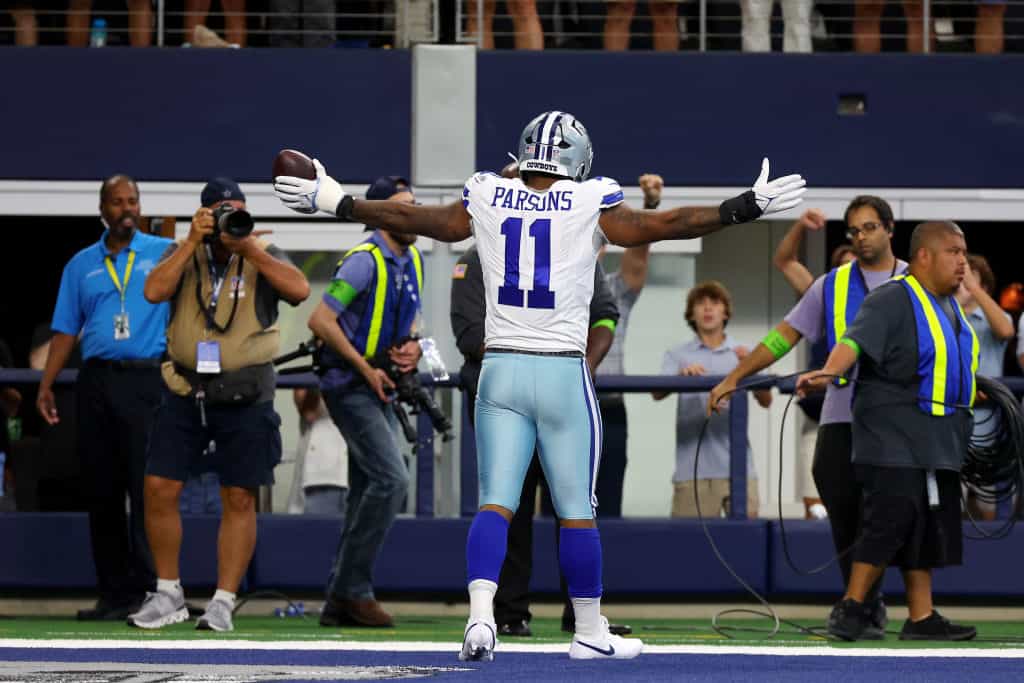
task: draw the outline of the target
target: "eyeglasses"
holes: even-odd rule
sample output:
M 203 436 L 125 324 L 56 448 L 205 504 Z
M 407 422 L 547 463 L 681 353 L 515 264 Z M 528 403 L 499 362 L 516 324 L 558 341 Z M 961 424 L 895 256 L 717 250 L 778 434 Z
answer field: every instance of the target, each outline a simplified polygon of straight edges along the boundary
M 883 226 L 883 224 L 875 222 L 865 222 L 860 228 L 854 227 L 848 227 L 845 234 L 848 239 L 852 241 L 860 235 L 870 235 Z

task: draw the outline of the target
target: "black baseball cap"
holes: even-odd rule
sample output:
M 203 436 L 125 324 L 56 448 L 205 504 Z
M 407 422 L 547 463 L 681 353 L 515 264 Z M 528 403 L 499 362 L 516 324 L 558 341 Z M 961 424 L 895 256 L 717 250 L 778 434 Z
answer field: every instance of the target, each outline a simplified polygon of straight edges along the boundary
M 366 192 L 366 199 L 371 200 L 387 200 L 397 193 L 407 191 L 412 192 L 412 188 L 408 180 L 400 176 L 393 175 L 389 176 L 382 176 L 376 179 L 369 187 Z
M 239 186 L 234 180 L 226 177 L 217 177 L 208 181 L 201 193 L 201 205 L 208 208 L 219 201 L 234 200 L 246 201 L 246 198 Z

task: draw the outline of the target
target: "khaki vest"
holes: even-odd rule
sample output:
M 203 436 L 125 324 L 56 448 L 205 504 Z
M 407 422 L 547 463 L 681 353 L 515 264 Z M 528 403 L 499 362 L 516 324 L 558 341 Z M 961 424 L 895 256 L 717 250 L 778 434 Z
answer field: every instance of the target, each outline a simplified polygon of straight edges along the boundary
M 219 341 L 221 370 L 226 373 L 250 366 L 270 363 L 280 350 L 280 333 L 277 323 L 264 330 L 256 314 L 255 303 L 258 269 L 248 261 L 243 261 L 242 283 L 238 285 L 238 304 L 234 319 L 226 334 L 207 328 L 205 318 L 196 300 L 196 277 L 200 278 L 202 299 L 208 306 L 212 291 L 206 248 L 197 248 L 194 253 L 198 262 L 199 272 L 191 261 L 184 271 L 179 290 L 174 299 L 171 318 L 167 328 L 167 352 L 172 362 L 163 364 L 163 377 L 168 387 L 176 394 L 187 395 L 191 389 L 188 381 L 174 370 L 174 363 L 194 371 L 197 363 L 196 355 L 198 341 Z M 237 261 L 226 272 L 214 318 L 221 327 L 225 326 L 230 316 L 236 287 Z M 257 239 L 260 248 L 267 249 L 268 243 Z

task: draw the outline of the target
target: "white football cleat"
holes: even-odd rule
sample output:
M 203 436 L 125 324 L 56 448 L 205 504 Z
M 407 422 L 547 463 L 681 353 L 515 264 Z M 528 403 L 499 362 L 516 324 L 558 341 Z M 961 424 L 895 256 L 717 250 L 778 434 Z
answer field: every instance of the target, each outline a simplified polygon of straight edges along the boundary
M 595 638 L 581 638 L 578 634 L 574 635 L 569 652 L 569 658 L 574 659 L 629 659 L 634 658 L 640 654 L 643 648 L 643 642 L 639 639 L 623 637 L 611 634 L 608 630 L 608 622 L 606 618 L 601 616 L 603 633 Z
M 494 622 L 476 621 L 468 623 L 464 633 L 464 640 L 459 657 L 459 661 L 493 661 L 495 648 L 497 644 L 496 631 L 496 626 Z

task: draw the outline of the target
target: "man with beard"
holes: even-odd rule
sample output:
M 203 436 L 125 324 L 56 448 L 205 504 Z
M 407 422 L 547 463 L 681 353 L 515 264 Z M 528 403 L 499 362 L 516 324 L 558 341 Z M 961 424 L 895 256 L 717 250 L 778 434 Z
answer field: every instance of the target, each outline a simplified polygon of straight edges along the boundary
M 813 283 L 793 309 L 765 338 L 709 395 L 708 414 L 723 407 L 723 403 L 741 380 L 769 366 L 788 352 L 804 336 L 812 343 L 825 338 L 830 352 L 854 319 L 867 294 L 905 269 L 908 265 L 894 256 L 891 245 L 894 222 L 891 206 L 881 197 L 862 195 L 854 198 L 845 211 L 846 235 L 854 249 L 856 260 L 832 269 Z M 851 391 L 849 384 L 839 386 L 832 384 L 827 389 L 821 415 L 812 468 L 813 477 L 827 512 L 836 549 L 841 555 L 839 563 L 845 583 L 849 582 L 852 560 L 849 549 L 858 539 L 860 523 L 861 488 L 852 466 Z M 865 604 L 871 621 L 861 638 L 883 639 L 888 614 L 875 585 L 867 596 Z
M 388 395 L 395 385 L 384 369 L 390 364 L 400 373 L 415 372 L 422 350 L 413 338 L 421 307 L 424 263 L 414 244 L 416 236 L 366 226 L 374 232 L 369 239 L 346 253 L 307 325 L 323 342 L 321 391 L 331 416 L 345 439 L 349 453 L 349 491 L 345 518 L 334 566 L 328 580 L 327 599 L 320 618 L 321 626 L 392 627 L 392 619 L 374 597 L 372 570 L 387 533 L 408 493 L 409 474 L 396 437 L 397 420 Z M 378 178 L 366 192 L 367 199 L 414 204 L 415 199 L 408 181 L 395 175 Z
M 83 364 L 76 386 L 78 425 L 77 446 L 87 492 L 92 552 L 98 581 L 99 600 L 94 608 L 78 612 L 79 620 L 123 620 L 153 587 L 155 576 L 145 534 L 143 518 L 143 482 L 147 440 L 161 388 L 159 365 L 166 346 L 164 331 L 168 319 L 169 305 L 148 303 L 143 294 L 143 283 L 171 241 L 138 231 L 140 211 L 138 187 L 132 178 L 117 174 L 105 180 L 100 189 L 100 215 L 106 229 L 99 241 L 77 253 L 64 268 L 52 323 L 53 335 L 38 393 L 37 410 L 50 426 L 61 421 L 52 387 L 58 373 L 65 365 L 80 335 Z M 130 499 L 130 515 L 126 513 L 125 493 Z

